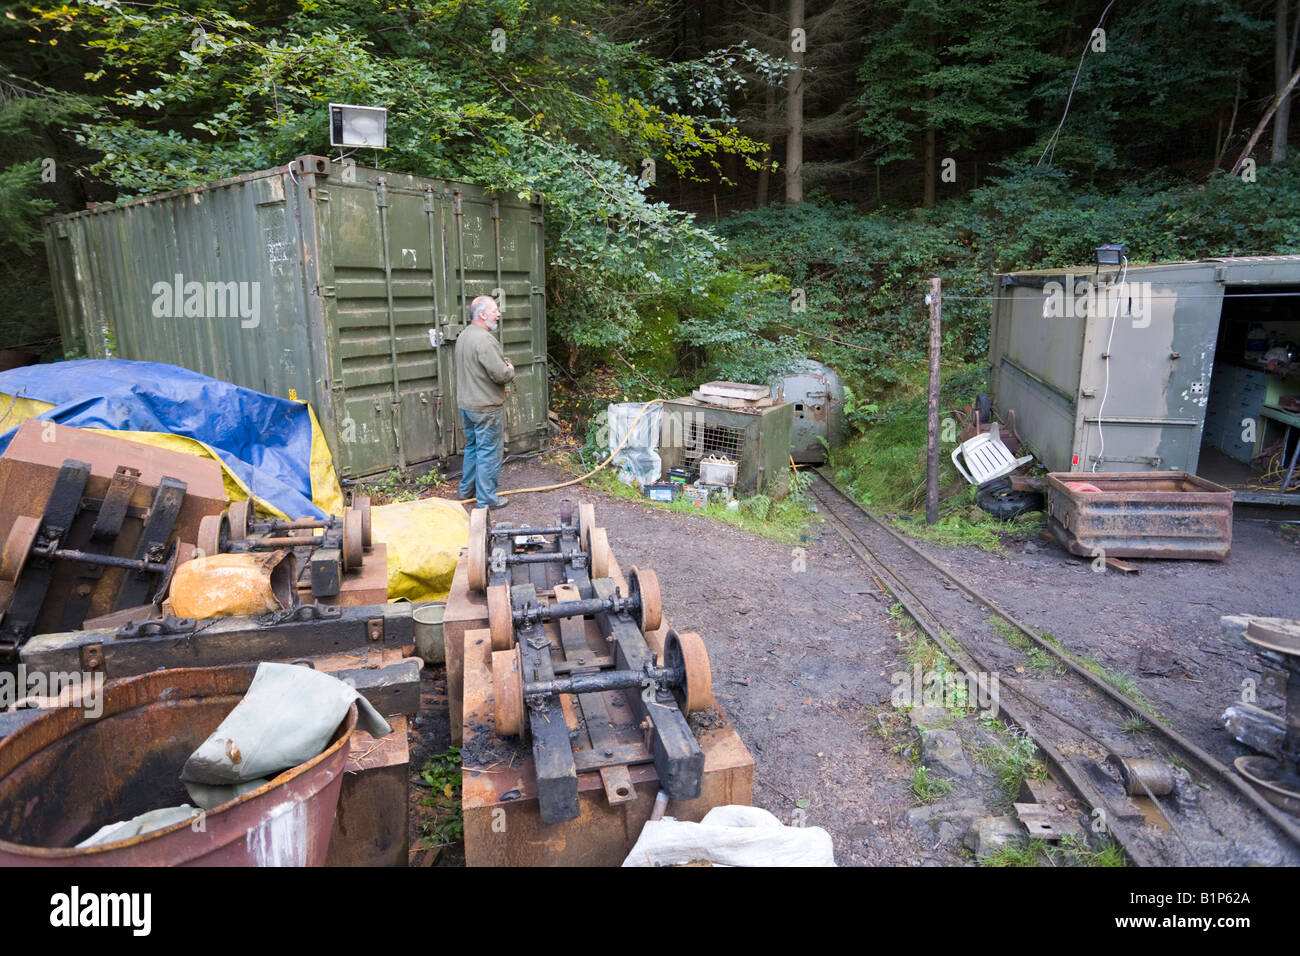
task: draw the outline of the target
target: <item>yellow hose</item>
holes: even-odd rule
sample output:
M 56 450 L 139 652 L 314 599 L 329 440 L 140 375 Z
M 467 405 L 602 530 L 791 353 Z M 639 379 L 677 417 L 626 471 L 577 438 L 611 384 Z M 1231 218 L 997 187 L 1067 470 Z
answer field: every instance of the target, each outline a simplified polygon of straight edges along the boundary
M 508 489 L 501 493 L 507 495 L 517 495 L 557 490 L 583 481 L 595 474 L 607 466 L 622 449 L 633 433 L 637 424 L 651 406 L 668 400 L 660 398 L 651 400 L 646 403 L 633 421 L 624 438 L 614 450 L 607 459 L 585 474 L 567 481 L 555 484 L 530 488 L 518 489 Z M 472 497 L 460 500 L 461 504 L 474 502 L 477 498 Z

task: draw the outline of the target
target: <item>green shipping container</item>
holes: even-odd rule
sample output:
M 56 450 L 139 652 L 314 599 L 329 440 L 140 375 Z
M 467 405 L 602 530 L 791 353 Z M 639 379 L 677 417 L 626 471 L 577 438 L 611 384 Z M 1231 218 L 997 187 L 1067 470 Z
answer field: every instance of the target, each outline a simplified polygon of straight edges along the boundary
M 311 402 L 342 477 L 363 476 L 457 454 L 464 442 L 455 395 L 454 344 L 475 295 L 497 295 L 503 316 L 497 334 L 518 372 L 505 406 L 507 449 L 536 449 L 546 433 L 548 404 L 542 200 L 494 193 L 476 186 L 377 170 L 318 156 L 304 156 L 283 167 L 50 219 L 44 228 L 64 349 L 89 355 L 171 363 L 265 393 Z

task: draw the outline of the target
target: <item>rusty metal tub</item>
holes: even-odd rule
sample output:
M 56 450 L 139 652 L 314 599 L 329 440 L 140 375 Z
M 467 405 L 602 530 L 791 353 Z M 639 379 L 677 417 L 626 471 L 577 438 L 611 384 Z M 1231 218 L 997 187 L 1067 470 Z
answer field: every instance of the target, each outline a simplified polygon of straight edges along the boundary
M 257 670 L 255 665 L 158 671 L 110 683 L 103 688 L 103 715 L 94 720 L 80 706 L 55 708 L 0 742 L 0 865 L 109 866 L 207 865 L 226 866 L 324 865 L 357 710 L 355 702 L 324 753 L 280 775 L 258 789 L 207 812 L 200 824 L 187 821 L 111 844 L 81 849 L 74 846 L 104 825 L 161 807 L 192 803 L 178 775 L 185 761 L 241 700 Z
M 1050 473 L 1046 478 L 1048 525 L 1058 542 L 1075 555 L 1172 559 L 1226 560 L 1231 548 L 1233 491 L 1185 471 L 1164 472 L 1080 473 Z M 1070 488 L 1067 483 L 1089 483 L 1100 491 L 1082 491 Z

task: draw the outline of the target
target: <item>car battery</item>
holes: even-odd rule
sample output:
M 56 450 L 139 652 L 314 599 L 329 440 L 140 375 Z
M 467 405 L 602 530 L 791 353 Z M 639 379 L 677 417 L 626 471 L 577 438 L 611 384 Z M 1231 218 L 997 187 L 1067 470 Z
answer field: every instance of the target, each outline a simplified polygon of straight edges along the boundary
M 670 482 L 659 482 L 648 484 L 644 487 L 645 496 L 653 501 L 669 503 L 673 502 L 681 491 L 682 486 L 676 483 Z

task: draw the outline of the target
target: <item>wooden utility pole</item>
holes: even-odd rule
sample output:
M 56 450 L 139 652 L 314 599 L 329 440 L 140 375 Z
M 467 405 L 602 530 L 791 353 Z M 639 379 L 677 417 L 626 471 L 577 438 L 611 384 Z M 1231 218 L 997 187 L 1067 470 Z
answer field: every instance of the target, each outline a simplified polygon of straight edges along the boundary
M 939 430 L 938 413 L 940 397 L 941 302 L 941 279 L 933 276 L 930 280 L 929 304 L 930 308 L 929 378 L 927 417 L 928 434 L 927 445 L 927 472 L 926 517 L 927 524 L 934 525 L 938 519 L 939 453 Z

